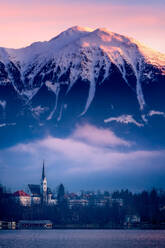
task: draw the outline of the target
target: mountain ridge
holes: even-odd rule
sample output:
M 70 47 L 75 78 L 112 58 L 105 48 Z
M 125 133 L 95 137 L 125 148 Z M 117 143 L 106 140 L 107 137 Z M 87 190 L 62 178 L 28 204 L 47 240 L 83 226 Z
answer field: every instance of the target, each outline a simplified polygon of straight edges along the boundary
M 48 41 L 42 42 L 36 42 L 27 47 L 19 49 L 0 48 L 0 120 L 1 130 L 14 123 L 23 123 L 28 126 L 35 125 L 46 125 L 49 121 L 56 125 L 60 125 L 59 123 L 68 123 L 69 126 L 83 118 L 90 120 L 97 124 L 104 125 L 112 127 L 118 125 L 129 125 L 134 126 L 139 129 L 150 123 L 153 116 L 162 118 L 164 119 L 165 107 L 163 103 L 165 86 L 165 55 L 147 48 L 132 38 L 111 32 L 105 29 L 91 29 L 75 26 L 61 33 Z

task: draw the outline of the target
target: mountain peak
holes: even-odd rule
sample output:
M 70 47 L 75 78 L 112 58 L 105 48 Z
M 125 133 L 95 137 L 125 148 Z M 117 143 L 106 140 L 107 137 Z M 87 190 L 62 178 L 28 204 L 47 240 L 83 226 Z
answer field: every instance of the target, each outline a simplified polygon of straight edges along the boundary
M 72 26 L 74 27 L 69 28 L 62 32 L 61 33 L 50 40 L 51 41 L 61 38 L 68 38 L 72 36 L 73 37 L 74 35 L 77 39 L 80 35 L 80 38 L 82 34 L 83 35 L 87 33 L 89 33 L 93 31 L 93 29 L 86 27 L 76 26 Z
M 93 29 L 88 27 L 74 26 L 62 32 L 58 35 L 47 42 L 36 42 L 27 47 L 20 49 L 0 49 L 0 55 L 3 61 L 8 61 L 9 59 L 14 62 L 18 62 L 23 69 L 24 72 L 28 66 L 35 60 L 39 57 L 39 61 L 41 61 L 41 57 L 47 61 L 53 57 L 58 57 L 60 50 L 62 55 L 62 52 L 65 47 L 65 52 L 70 51 L 75 51 L 75 49 L 89 47 L 92 49 L 96 47 L 103 49 L 106 54 L 107 52 L 109 59 L 115 63 L 120 64 L 119 58 L 124 58 L 130 64 L 134 67 L 137 62 L 137 57 L 143 58 L 150 63 L 162 68 L 164 72 L 165 55 L 152 50 L 146 47 L 142 44 L 132 38 L 112 32 L 105 28 L 101 28 Z
M 84 27 L 80 26 L 76 25 L 78 26 L 74 26 L 66 30 L 69 30 L 72 31 L 70 30 L 74 31 L 87 32 L 91 32 L 95 29 L 93 29 L 89 27 Z
M 112 32 L 106 28 L 102 28 L 104 27 L 95 29 L 95 32 L 100 32 L 110 34 L 112 34 Z

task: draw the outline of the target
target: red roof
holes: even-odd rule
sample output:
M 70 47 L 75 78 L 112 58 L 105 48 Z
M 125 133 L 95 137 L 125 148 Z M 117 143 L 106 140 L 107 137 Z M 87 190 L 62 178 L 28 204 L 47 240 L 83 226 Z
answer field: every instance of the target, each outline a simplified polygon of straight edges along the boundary
M 30 195 L 26 193 L 22 190 L 18 190 L 20 191 L 17 191 L 12 195 L 17 196 L 21 196 L 30 197 Z

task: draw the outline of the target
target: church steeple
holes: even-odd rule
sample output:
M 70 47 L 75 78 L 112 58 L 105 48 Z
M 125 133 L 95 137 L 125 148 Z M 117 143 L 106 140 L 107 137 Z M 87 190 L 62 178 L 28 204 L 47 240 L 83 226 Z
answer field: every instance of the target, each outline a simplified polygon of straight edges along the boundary
M 41 193 L 42 203 L 47 203 L 47 181 L 45 173 L 45 164 L 43 160 L 42 174 L 41 181 Z
M 46 176 L 45 175 L 45 168 L 44 161 L 43 159 L 43 163 L 42 174 L 42 179 L 43 181 Z

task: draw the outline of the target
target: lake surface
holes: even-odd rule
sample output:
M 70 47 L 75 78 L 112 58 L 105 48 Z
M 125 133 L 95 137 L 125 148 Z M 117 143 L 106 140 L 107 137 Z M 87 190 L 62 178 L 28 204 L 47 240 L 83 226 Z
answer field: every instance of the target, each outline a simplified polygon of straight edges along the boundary
M 165 230 L 110 230 L 0 230 L 0 248 L 89 248 L 150 248 L 165 248 Z

